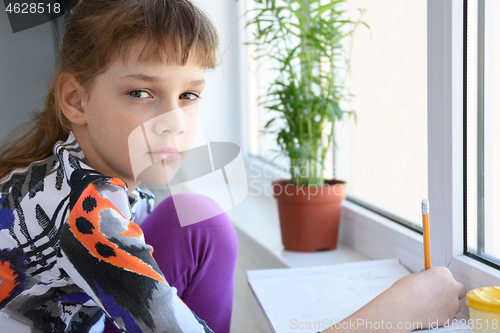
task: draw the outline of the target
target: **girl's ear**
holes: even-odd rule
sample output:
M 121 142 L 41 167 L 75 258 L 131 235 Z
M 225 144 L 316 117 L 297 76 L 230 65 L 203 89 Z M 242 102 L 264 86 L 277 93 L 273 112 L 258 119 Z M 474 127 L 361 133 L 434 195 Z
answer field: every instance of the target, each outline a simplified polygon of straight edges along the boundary
M 84 97 L 84 90 L 73 75 L 69 73 L 64 73 L 60 76 L 58 87 L 59 103 L 62 111 L 68 120 L 75 125 L 86 125 L 87 123 L 85 111 L 82 105 L 82 100 Z

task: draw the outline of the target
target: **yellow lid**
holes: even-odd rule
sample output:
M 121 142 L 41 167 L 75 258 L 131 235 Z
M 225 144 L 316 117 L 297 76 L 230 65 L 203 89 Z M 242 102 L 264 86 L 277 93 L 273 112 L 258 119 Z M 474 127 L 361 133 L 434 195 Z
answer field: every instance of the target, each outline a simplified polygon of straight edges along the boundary
M 486 287 L 472 290 L 467 293 L 466 304 L 471 307 L 477 310 L 495 312 L 500 313 L 500 287 L 497 286 L 493 287 Z

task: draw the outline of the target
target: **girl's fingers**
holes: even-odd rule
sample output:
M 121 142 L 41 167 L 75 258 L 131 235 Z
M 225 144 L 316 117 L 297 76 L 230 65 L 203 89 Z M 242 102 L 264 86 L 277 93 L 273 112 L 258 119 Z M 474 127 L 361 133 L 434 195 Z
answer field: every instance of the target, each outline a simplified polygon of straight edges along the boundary
M 461 283 L 457 282 L 459 285 L 459 299 L 463 299 L 466 295 L 466 291 L 467 293 L 465 286 Z
M 461 304 L 462 306 L 461 302 L 458 302 L 458 308 L 456 312 L 454 313 L 456 314 L 460 313 L 461 309 Z

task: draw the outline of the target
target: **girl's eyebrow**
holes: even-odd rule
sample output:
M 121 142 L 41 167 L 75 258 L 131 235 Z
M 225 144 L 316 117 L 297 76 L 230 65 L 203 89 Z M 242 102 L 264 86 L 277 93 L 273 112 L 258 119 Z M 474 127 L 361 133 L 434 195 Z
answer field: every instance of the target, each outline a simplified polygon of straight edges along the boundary
M 150 76 L 143 74 L 129 74 L 122 78 L 124 79 L 128 79 L 132 80 L 143 81 L 152 83 L 159 82 L 164 82 L 165 80 L 166 79 L 159 76 Z M 206 80 L 202 79 L 200 80 L 194 80 L 189 83 L 192 85 L 197 86 L 204 85 Z

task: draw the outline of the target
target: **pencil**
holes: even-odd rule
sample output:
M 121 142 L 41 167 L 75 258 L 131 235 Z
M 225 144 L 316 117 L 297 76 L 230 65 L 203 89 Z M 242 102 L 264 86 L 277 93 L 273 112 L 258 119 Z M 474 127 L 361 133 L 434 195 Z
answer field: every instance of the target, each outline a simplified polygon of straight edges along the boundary
M 422 208 L 423 230 L 423 236 L 424 254 L 424 258 L 425 270 L 429 269 L 431 266 L 430 240 L 429 225 L 429 203 L 427 199 L 422 200 Z

